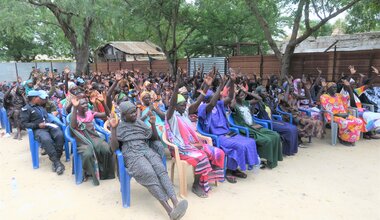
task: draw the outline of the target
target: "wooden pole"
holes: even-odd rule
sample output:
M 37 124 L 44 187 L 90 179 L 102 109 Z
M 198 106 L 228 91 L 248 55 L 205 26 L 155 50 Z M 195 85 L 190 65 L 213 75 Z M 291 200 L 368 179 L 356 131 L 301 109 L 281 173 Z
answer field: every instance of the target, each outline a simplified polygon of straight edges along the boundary
M 16 80 L 18 84 L 19 75 L 18 74 L 18 69 L 16 61 L 15 64 L 16 76 Z
M 334 52 L 333 67 L 333 73 L 332 80 L 335 80 L 336 76 L 336 69 L 335 71 L 336 67 L 336 61 L 337 57 L 336 50 L 337 48 L 335 44 L 334 48 Z

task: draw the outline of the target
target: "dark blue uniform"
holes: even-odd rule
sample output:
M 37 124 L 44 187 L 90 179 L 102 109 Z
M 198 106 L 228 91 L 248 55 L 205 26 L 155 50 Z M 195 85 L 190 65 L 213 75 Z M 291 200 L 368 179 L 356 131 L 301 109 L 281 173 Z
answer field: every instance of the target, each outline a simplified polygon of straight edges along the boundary
M 33 130 L 36 139 L 46 151 L 49 156 L 49 159 L 54 163 L 58 162 L 62 155 L 64 142 L 64 136 L 62 131 L 59 127 L 55 128 L 46 126 L 45 128 L 39 128 L 39 124 L 45 122 L 52 122 L 48 118 L 48 114 L 46 110 L 41 106 L 28 104 L 21 109 L 21 123 L 24 128 L 29 128 Z

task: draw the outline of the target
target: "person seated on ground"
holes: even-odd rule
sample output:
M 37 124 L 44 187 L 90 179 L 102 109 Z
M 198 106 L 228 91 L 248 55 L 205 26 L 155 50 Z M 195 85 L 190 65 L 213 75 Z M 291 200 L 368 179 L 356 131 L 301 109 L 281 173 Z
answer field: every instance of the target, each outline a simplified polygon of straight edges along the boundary
M 331 111 L 334 115 L 334 120 L 338 125 L 338 136 L 340 143 L 347 146 L 354 145 L 356 141 L 358 141 L 360 137 L 360 133 L 364 128 L 364 124 L 362 120 L 353 116 L 348 114 L 348 96 L 337 93 L 337 87 L 336 83 L 332 82 L 326 84 L 325 82 L 322 84 L 323 88 L 320 92 L 328 92 L 320 96 L 320 103 L 324 110 Z M 325 113 L 325 117 L 329 123 L 332 120 L 330 114 Z M 348 90 L 349 84 L 348 80 L 344 80 L 344 85 Z
M 272 129 L 280 134 L 282 141 L 282 146 L 283 154 L 288 156 L 295 155 L 298 151 L 298 134 L 297 127 L 289 123 L 281 121 L 272 120 L 272 113 L 274 113 L 276 108 L 272 105 L 271 105 L 274 101 L 270 98 L 266 90 L 263 86 L 257 86 L 256 91 L 262 99 L 256 104 L 255 109 L 258 119 L 271 120 L 272 122 Z
M 246 165 L 248 165 L 248 169 L 252 169 L 254 165 L 258 165 L 260 163 L 257 153 L 256 144 L 254 139 L 245 137 L 230 131 L 226 115 L 226 107 L 228 107 L 232 100 L 234 95 L 234 89 L 235 91 L 234 83 L 236 79 L 236 74 L 231 68 L 231 76 L 226 86 L 229 88 L 229 95 L 223 100 L 219 100 L 220 94 L 224 86 L 224 79 L 220 77 L 219 85 L 216 92 L 214 93 L 209 89 L 205 98 L 205 103 L 201 104 L 198 110 L 198 121 L 203 131 L 218 136 L 220 141 L 220 146 L 227 156 L 227 172 L 226 177 L 227 181 L 234 183 L 236 181 L 235 177 L 246 178 L 247 176 L 244 172 L 246 169 Z
M 12 126 L 17 129 L 17 131 L 14 137 L 14 139 L 22 140 L 21 130 L 22 128 L 21 129 L 20 111 L 22 107 L 26 105 L 26 101 L 24 95 L 25 95 L 25 91 L 24 87 L 19 85 L 19 86 L 16 85 L 12 87 L 5 93 L 4 97 L 5 103 L 5 107 L 7 111 L 7 115 L 9 119 Z M 11 91 L 16 90 L 13 92 Z
M 49 119 L 47 111 L 41 106 L 44 101 L 48 96 L 46 92 L 42 90 L 39 91 L 33 90 L 28 93 L 28 99 L 29 103 L 22 108 L 21 109 L 21 123 L 24 128 L 28 128 L 32 129 L 36 140 L 40 143 L 42 147 L 48 154 L 49 158 L 52 162 L 52 170 L 59 175 L 63 174 L 65 168 L 60 159 L 62 155 L 63 151 L 64 139 L 63 131 L 57 126 L 52 125 Z
M 119 148 L 119 142 L 122 149 L 125 165 L 130 175 L 139 183 L 148 189 L 151 194 L 158 200 L 165 209 L 171 219 L 180 219 L 185 213 L 188 205 L 186 200 L 178 201 L 173 185 L 169 178 L 165 167 L 162 162 L 162 158 L 164 155 L 164 151 L 163 146 L 159 140 L 155 124 L 155 118 L 153 114 L 150 114 L 151 129 L 144 122 L 137 118 L 137 110 L 135 105 L 129 101 L 120 103 L 119 107 L 121 111 L 121 119 L 120 123 L 114 118 L 110 119 L 111 131 L 111 146 L 114 151 Z M 174 207 L 170 206 L 168 202 L 169 198 L 172 202 Z
M 222 150 L 204 143 L 199 138 L 196 129 L 189 119 L 189 109 L 193 111 L 198 108 L 199 105 L 203 99 L 203 95 L 199 95 L 197 102 L 188 107 L 186 100 L 181 94 L 178 94 L 180 85 L 180 76 L 177 76 L 178 78 L 170 104 L 169 108 L 166 114 L 166 119 L 168 123 L 166 127 L 167 136 L 169 141 L 177 146 L 178 146 L 180 159 L 185 161 L 194 167 L 194 180 L 192 188 L 192 192 L 202 198 L 208 197 L 208 193 L 210 190 L 209 182 L 224 180 L 224 161 L 225 155 Z M 208 86 L 204 88 L 207 90 L 209 86 L 212 82 L 213 78 L 209 77 L 206 79 Z M 174 152 L 170 149 L 173 156 L 174 156 Z
M 237 125 L 243 126 L 248 128 L 250 137 L 255 139 L 258 153 L 259 153 L 260 157 L 266 159 L 266 167 L 273 168 L 277 166 L 278 162 L 283 160 L 282 153 L 281 139 L 280 135 L 276 132 L 269 129 L 264 128 L 260 125 L 255 123 L 252 116 L 251 108 L 251 104 L 253 105 L 257 103 L 262 98 L 255 93 L 250 93 L 243 89 L 239 89 L 236 98 L 236 103 L 231 104 L 232 111 L 232 115 L 234 120 Z M 246 100 L 247 94 L 254 98 L 249 101 Z
M 70 120 L 70 128 L 77 142 L 77 150 L 82 156 L 82 166 L 85 172 L 84 178 L 86 179 L 88 175 L 92 176 L 93 185 L 100 185 L 99 180 L 111 179 L 115 179 L 114 170 L 114 166 L 112 158 L 113 153 L 109 145 L 101 138 L 95 130 L 94 123 L 94 118 L 104 118 L 110 114 L 107 105 L 106 108 L 106 113 L 102 113 L 94 112 L 88 109 L 88 99 L 82 94 L 78 94 L 77 96 L 72 98 L 71 100 L 73 107 L 69 120 Z

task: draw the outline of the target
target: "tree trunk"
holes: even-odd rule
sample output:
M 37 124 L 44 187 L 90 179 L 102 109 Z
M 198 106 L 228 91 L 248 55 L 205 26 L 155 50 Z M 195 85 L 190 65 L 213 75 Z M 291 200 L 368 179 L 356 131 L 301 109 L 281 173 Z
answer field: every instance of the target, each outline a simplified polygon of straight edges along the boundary
M 75 53 L 76 67 L 75 75 L 77 76 L 81 76 L 82 74 L 87 72 L 88 63 L 89 51 L 89 47 L 87 46 L 84 46 L 80 47 L 76 47 L 74 53 Z
M 283 79 L 287 76 L 288 76 L 290 72 L 291 62 L 294 52 L 295 48 L 295 44 L 293 42 L 289 42 L 287 46 L 286 47 L 285 52 L 282 57 L 281 62 L 281 73 L 280 78 Z

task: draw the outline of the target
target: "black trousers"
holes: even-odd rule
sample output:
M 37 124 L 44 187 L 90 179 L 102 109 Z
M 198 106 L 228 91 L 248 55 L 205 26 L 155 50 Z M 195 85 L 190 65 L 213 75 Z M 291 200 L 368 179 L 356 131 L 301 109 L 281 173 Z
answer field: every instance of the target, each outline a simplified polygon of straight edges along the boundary
M 34 134 L 36 139 L 46 151 L 47 155 L 48 153 L 49 159 L 53 162 L 59 160 L 63 153 L 64 137 L 62 130 L 58 127 L 59 128 L 55 128 L 47 127 L 48 128 L 34 130 Z

